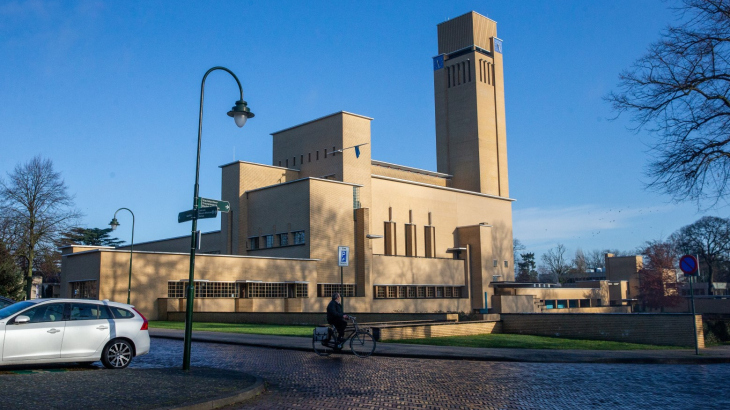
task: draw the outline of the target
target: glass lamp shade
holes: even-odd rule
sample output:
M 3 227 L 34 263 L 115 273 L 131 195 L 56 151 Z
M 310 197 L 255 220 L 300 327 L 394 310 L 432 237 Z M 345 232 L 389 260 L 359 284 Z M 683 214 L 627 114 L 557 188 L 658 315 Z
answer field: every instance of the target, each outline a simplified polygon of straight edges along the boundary
M 110 225 L 112 230 L 114 231 L 120 225 L 115 217 L 109 224 Z
M 234 120 L 236 124 L 239 128 L 243 127 L 247 121 L 247 117 L 244 112 L 235 112 L 233 116 Z

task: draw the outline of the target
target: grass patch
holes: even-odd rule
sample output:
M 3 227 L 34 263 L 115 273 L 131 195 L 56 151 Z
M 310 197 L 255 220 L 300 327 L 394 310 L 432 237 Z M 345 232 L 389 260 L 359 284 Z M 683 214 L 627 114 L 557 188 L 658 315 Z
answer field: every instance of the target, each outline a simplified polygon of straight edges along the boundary
M 584 350 L 662 350 L 679 349 L 683 347 L 650 345 L 610 341 L 584 340 L 513 334 L 483 334 L 481 335 L 438 337 L 421 339 L 411 339 L 387 341 L 384 343 L 399 343 L 444 346 L 457 346 L 487 348 L 510 348 L 533 349 L 554 349 L 563 350 L 567 349 Z
M 284 336 L 311 337 L 314 326 L 286 325 L 252 324 L 237 324 L 217 323 L 193 322 L 193 330 L 231 333 L 254 334 Z M 185 322 L 163 321 L 149 321 L 149 327 L 152 328 L 185 330 Z

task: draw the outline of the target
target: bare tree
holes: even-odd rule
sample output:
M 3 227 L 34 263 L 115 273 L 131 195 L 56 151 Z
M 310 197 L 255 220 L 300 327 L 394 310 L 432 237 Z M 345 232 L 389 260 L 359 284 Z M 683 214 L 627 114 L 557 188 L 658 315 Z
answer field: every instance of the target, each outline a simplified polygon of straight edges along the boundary
M 638 298 L 645 308 L 664 310 L 665 307 L 673 307 L 678 305 L 684 299 L 677 293 L 675 269 L 677 252 L 672 243 L 666 242 L 653 241 L 647 243 L 641 253 L 645 256 L 646 263 L 639 273 L 641 279 L 639 287 L 639 293 Z
M 699 204 L 709 200 L 713 206 L 727 194 L 730 180 L 730 0 L 684 0 L 678 11 L 684 23 L 668 27 L 662 34 L 660 40 L 652 44 L 646 54 L 620 75 L 619 90 L 606 97 L 618 114 L 628 114 L 636 125 L 636 130 L 645 129 L 659 137 L 651 147 L 653 160 L 646 171 L 651 180 L 649 187 L 668 194 L 676 201 L 695 200 Z
M 26 163 L 17 165 L 6 180 L 0 178 L 0 215 L 12 229 L 17 240 L 15 256 L 25 260 L 26 272 L 26 298 L 30 299 L 33 269 L 36 262 L 38 248 L 50 248 L 61 234 L 76 222 L 81 215 L 74 207 L 73 196 L 67 193 L 67 188 L 60 174 L 54 171 L 52 161 L 36 156 Z
M 513 240 L 513 265 L 515 272 L 516 277 L 519 273 L 519 265 L 521 262 L 521 256 L 520 252 L 526 250 L 526 247 L 519 239 L 515 238 Z
M 595 249 L 590 251 L 585 254 L 585 259 L 587 267 L 595 270 L 598 269 L 605 271 L 605 252 L 597 249 Z
M 684 253 L 698 255 L 700 259 L 704 263 L 702 267 L 706 269 L 702 273 L 709 285 L 710 294 L 712 294 L 714 288 L 713 284 L 716 271 L 724 260 L 726 260 L 730 251 L 730 219 L 708 216 L 704 216 L 692 224 L 683 227 L 669 237 L 678 251 Z
M 567 281 L 569 272 L 571 267 L 570 263 L 566 260 L 565 255 L 566 249 L 564 245 L 558 244 L 556 248 L 552 248 L 542 255 L 541 258 L 548 272 L 556 278 L 561 284 Z
M 572 269 L 574 273 L 578 275 L 584 275 L 587 271 L 588 265 L 586 257 L 583 252 L 582 249 L 578 248 L 575 253 L 575 257 L 573 258 L 572 265 L 573 265 Z

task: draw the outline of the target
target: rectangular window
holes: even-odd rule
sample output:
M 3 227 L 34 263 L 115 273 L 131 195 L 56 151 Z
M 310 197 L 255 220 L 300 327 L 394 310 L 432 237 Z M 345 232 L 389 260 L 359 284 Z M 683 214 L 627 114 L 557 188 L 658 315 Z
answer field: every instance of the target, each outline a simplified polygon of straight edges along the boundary
M 296 164 L 296 157 L 293 157 L 292 160 L 293 162 L 292 163 L 295 168 Z
M 445 287 L 444 290 L 444 297 L 449 298 L 453 297 L 452 296 L 452 287 Z
M 319 158 L 319 152 L 317 149 L 316 154 L 316 160 L 320 159 Z
M 341 287 L 341 284 L 338 283 L 334 284 L 318 284 L 318 297 L 327 297 L 331 298 L 332 294 L 335 292 L 341 293 L 340 294 L 345 297 L 355 297 L 356 291 L 356 284 L 344 284 L 344 288 Z
M 558 300 L 557 303 L 557 307 L 558 309 L 567 308 L 567 300 Z
M 382 286 L 376 286 L 376 298 L 385 298 L 386 296 L 386 287 Z
M 304 154 L 300 155 L 300 164 L 303 164 L 304 162 L 304 155 L 302 155 Z
M 443 298 L 444 296 L 444 287 L 436 287 L 436 297 L 439 298 Z
M 288 233 L 279 233 L 281 234 L 277 234 L 279 242 L 279 246 L 287 246 L 288 244 Z
M 546 300 L 544 301 L 545 305 L 545 309 L 554 309 L 555 307 L 555 300 Z
M 295 231 L 294 233 L 293 231 L 294 240 L 294 244 L 296 245 L 305 243 L 305 232 L 303 231 Z
M 435 287 L 426 287 L 426 297 L 429 298 L 434 298 L 435 296 Z
M 265 243 L 265 248 L 273 248 L 274 246 L 274 236 L 272 235 L 266 235 L 265 237 L 264 235 Z
M 417 297 L 420 298 L 425 298 L 426 296 L 426 292 L 425 287 L 418 287 L 417 290 Z
M 332 148 L 332 156 L 335 156 L 336 147 L 334 145 Z
M 596 301 L 596 303 L 597 301 L 596 306 L 600 306 L 598 307 L 602 306 L 601 299 L 597 299 Z
M 498 260 L 493 260 L 493 267 L 498 267 Z
M 396 286 L 388 286 L 388 298 L 396 298 L 397 296 L 397 291 L 398 287 Z
M 299 284 L 295 284 L 295 297 L 298 298 L 307 298 L 308 296 L 308 288 L 309 288 L 308 284 L 304 283 L 297 283 Z
M 581 299 L 580 302 L 580 307 L 582 308 L 586 308 L 590 307 L 590 299 Z
M 398 289 L 398 298 L 406 298 L 407 296 L 407 287 L 403 286 L 399 286 Z
M 453 290 L 453 297 L 456 298 L 460 298 L 461 296 L 461 291 L 460 293 L 461 288 L 459 287 L 454 287 Z
M 569 300 L 569 308 L 578 308 L 579 306 L 579 301 L 577 300 Z
M 287 162 L 285 162 L 287 169 L 289 167 L 289 163 L 288 159 L 284 160 Z
M 238 291 L 239 290 L 236 282 L 217 282 L 202 281 L 198 282 L 194 282 L 195 296 L 197 298 L 237 298 L 239 294 Z M 188 282 L 178 281 L 168 281 L 168 298 L 181 298 L 185 297 L 186 289 Z
M 507 268 L 509 267 L 509 263 L 506 259 L 504 262 L 504 267 Z
M 287 288 L 286 283 L 247 283 L 247 290 L 248 294 L 247 297 L 252 298 L 287 298 Z
M 409 287 L 408 288 L 408 298 L 416 298 L 416 287 L 411 286 Z
M 282 162 L 280 161 L 278 161 L 278 166 L 281 167 L 282 166 Z
M 92 281 L 87 281 L 71 282 L 71 287 L 72 293 L 71 297 L 75 299 L 98 299 L 98 286 L 96 280 L 90 280 Z
M 308 153 L 308 162 L 311 162 L 311 153 L 312 152 Z
M 324 158 L 327 158 L 327 149 L 324 149 Z
M 259 238 L 257 237 L 251 237 L 250 239 L 249 237 L 250 250 L 255 250 L 259 249 Z

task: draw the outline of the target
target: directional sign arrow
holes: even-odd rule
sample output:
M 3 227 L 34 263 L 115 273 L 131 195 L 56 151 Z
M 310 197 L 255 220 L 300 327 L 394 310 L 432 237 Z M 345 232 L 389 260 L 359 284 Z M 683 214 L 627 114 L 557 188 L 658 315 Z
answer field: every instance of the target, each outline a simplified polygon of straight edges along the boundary
M 218 213 L 218 209 L 214 206 L 210 206 L 212 207 L 207 207 L 199 208 L 198 211 L 198 219 L 215 218 Z
M 212 199 L 198 197 L 198 208 L 211 207 L 215 207 L 221 212 L 230 212 L 230 203 L 227 201 L 223 201 Z

